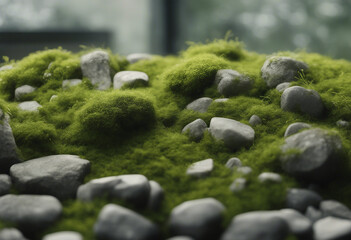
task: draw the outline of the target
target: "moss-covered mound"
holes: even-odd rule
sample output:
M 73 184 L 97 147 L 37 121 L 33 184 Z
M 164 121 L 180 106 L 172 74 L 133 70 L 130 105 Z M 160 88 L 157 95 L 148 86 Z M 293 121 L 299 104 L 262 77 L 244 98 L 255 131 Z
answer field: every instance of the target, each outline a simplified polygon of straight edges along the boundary
M 293 187 L 308 187 L 307 183 L 298 181 L 283 171 L 279 158 L 286 128 L 292 123 L 301 122 L 332 131 L 341 137 L 347 160 L 343 172 L 322 187 L 319 192 L 324 198 L 337 199 L 351 208 L 351 188 L 349 183 L 351 156 L 351 128 L 336 124 L 337 120 L 351 121 L 351 62 L 344 60 L 334 60 L 318 54 L 302 52 L 280 52 L 273 55 L 290 57 L 306 63 L 310 68 L 307 74 L 301 74 L 291 84 L 314 90 L 320 94 L 326 111 L 322 118 L 312 118 L 305 114 L 283 111 L 280 105 L 281 91 L 268 88 L 261 76 L 261 69 L 268 56 L 246 51 L 238 41 L 218 40 L 205 44 L 193 44 L 178 56 L 155 56 L 150 60 L 142 60 L 129 65 L 125 58 L 109 52 L 111 75 L 124 70 L 145 72 L 149 77 L 149 86 L 140 88 L 101 91 L 95 90 L 87 78 L 82 78 L 80 66 L 80 57 L 91 50 L 74 53 L 60 49 L 38 51 L 19 61 L 7 61 L 3 65 L 12 65 L 13 69 L 0 71 L 0 108 L 11 117 L 10 122 L 21 160 L 25 161 L 37 157 L 55 154 L 74 154 L 91 161 L 91 171 L 84 182 L 103 177 L 127 174 L 141 174 L 157 182 L 164 188 L 165 196 L 160 209 L 156 211 L 136 208 L 127 202 L 101 198 L 88 203 L 72 199 L 63 201 L 63 216 L 50 228 L 33 234 L 32 239 L 40 239 L 44 234 L 64 230 L 79 231 L 86 240 L 95 239 L 93 226 L 102 207 L 108 203 L 115 202 L 136 211 L 160 226 L 164 239 L 170 235 L 167 223 L 171 211 L 174 207 L 187 200 L 210 197 L 217 198 L 226 208 L 223 227 L 228 225 L 232 217 L 240 213 L 255 210 L 279 209 L 285 206 L 286 189 Z M 203 119 L 209 127 L 212 117 L 230 118 L 248 125 L 251 115 L 258 115 L 263 123 L 252 127 L 255 132 L 254 144 L 248 148 L 232 151 L 206 131 L 201 141 L 195 142 L 181 132 L 185 125 L 199 118 Z M 225 97 L 218 92 L 214 80 L 219 69 L 233 69 L 253 80 L 253 87 L 249 92 L 230 98 L 226 101 L 213 101 L 204 113 L 186 109 L 187 104 L 200 97 L 208 97 L 214 100 Z M 37 102 L 43 107 L 34 112 L 20 110 L 14 98 L 15 88 L 28 84 L 37 88 L 24 99 Z M 197 179 L 186 175 L 186 171 L 191 163 L 209 158 L 214 159 L 214 169 L 207 178 Z M 233 157 L 239 158 L 243 165 L 251 167 L 253 171 L 247 175 L 239 171 L 233 171 L 225 167 L 227 160 Z M 275 172 L 282 176 L 282 182 L 277 184 L 261 183 L 256 176 L 263 172 Z M 229 186 L 239 177 L 245 177 L 248 183 L 245 190 L 235 193 L 229 190 Z M 77 86 L 62 89 L 62 80 L 78 78 L 84 80 Z M 0 228 L 11 224 L 0 221 Z M 13 186 L 12 193 L 18 193 Z

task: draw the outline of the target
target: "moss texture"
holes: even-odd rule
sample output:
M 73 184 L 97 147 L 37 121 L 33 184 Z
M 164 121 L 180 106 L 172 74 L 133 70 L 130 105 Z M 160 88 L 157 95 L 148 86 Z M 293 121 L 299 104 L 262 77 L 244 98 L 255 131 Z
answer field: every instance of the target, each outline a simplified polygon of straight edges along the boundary
M 335 131 L 342 137 L 348 159 L 351 159 L 351 133 L 349 128 L 337 128 L 335 122 L 340 119 L 351 121 L 351 63 L 344 60 L 334 60 L 324 56 L 302 52 L 281 52 L 274 55 L 289 56 L 307 63 L 310 67 L 309 74 L 298 79 L 293 84 L 313 89 L 319 92 L 327 109 L 327 115 L 322 119 L 311 119 L 307 116 L 282 111 L 280 107 L 280 93 L 274 89 L 268 89 L 260 75 L 260 70 L 267 56 L 245 51 L 240 42 L 228 40 L 217 40 L 206 44 L 193 44 L 178 56 L 157 57 L 128 65 L 124 58 L 110 53 L 112 74 L 122 70 L 133 70 L 146 72 L 150 77 L 149 87 L 131 89 L 100 91 L 93 90 L 87 79 L 83 79 L 83 84 L 66 90 L 61 89 L 62 79 L 81 78 L 79 57 L 91 49 L 76 54 L 60 49 L 36 52 L 19 61 L 13 62 L 14 69 L 0 72 L 0 107 L 11 115 L 11 125 L 23 160 L 50 154 L 75 154 L 92 161 L 92 170 L 85 180 L 114 175 L 139 173 L 160 183 L 165 190 L 165 198 L 160 211 L 133 209 L 155 222 L 161 227 L 164 237 L 168 236 L 167 219 L 173 207 L 187 200 L 213 196 L 226 206 L 224 226 L 226 226 L 234 215 L 247 211 L 277 209 L 284 206 L 286 189 L 294 186 L 307 187 L 284 174 L 278 160 L 285 130 L 289 124 L 299 121 Z M 198 144 L 181 133 L 183 126 L 200 117 L 208 124 L 212 117 L 227 117 L 247 124 L 252 114 L 258 115 L 264 123 L 254 127 L 256 134 L 254 145 L 248 149 L 231 152 L 207 133 Z M 213 84 L 216 71 L 225 68 L 234 69 L 254 80 L 254 88 L 244 96 L 231 97 L 227 102 L 212 103 L 206 114 L 183 109 L 187 104 L 198 97 L 222 98 Z M 99 212 L 109 200 L 100 199 L 88 204 L 73 200 L 63 202 L 64 212 L 61 220 L 46 231 L 38 233 L 33 239 L 39 239 L 43 234 L 63 230 L 71 230 L 81 232 L 86 240 L 95 239 L 92 229 Z M 351 207 L 351 188 L 347 182 L 350 171 L 350 161 L 339 177 L 322 189 L 322 195 L 326 198 L 336 199 Z M 253 168 L 253 172 L 247 177 L 249 185 L 243 192 L 233 194 L 228 187 L 240 174 L 224 167 L 230 157 L 239 157 L 244 164 Z M 13 101 L 15 87 L 28 84 L 39 88 L 29 97 L 44 106 L 37 113 L 28 113 L 17 109 L 17 103 Z M 191 163 L 213 157 L 215 167 L 210 176 L 204 179 L 193 179 L 184 174 Z M 258 182 L 257 177 L 263 171 L 273 171 L 283 175 L 283 183 L 266 185 Z M 58 96 L 50 102 L 51 95 Z M 131 208 L 127 203 L 117 202 Z

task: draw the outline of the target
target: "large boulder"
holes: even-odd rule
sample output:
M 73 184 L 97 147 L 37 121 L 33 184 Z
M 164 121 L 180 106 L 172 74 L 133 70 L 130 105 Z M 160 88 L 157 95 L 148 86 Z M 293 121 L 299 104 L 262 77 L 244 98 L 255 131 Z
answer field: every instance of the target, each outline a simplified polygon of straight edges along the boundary
M 189 166 L 186 173 L 187 175 L 195 177 L 199 177 L 199 178 L 208 176 L 213 170 L 214 166 L 213 161 L 213 159 L 205 159 L 207 160 L 202 160 L 194 163 Z
M 22 111 L 34 112 L 38 112 L 40 107 L 42 107 L 42 105 L 41 105 L 36 101 L 25 101 L 18 104 L 19 109 L 24 110 Z
M 225 210 L 225 208 L 222 203 L 212 198 L 206 198 L 200 199 L 187 201 L 177 206 L 172 210 L 169 222 L 169 228 L 172 235 L 182 235 L 189 236 L 197 240 L 207 240 L 217 239 L 221 231 L 222 216 Z
M 247 92 L 252 88 L 253 84 L 252 80 L 251 80 L 246 76 L 245 76 L 234 70 L 228 69 L 222 69 L 217 71 L 215 79 L 215 82 L 217 85 L 218 92 L 226 97 L 230 97 L 246 93 Z
M 92 180 L 85 184 L 80 186 L 77 193 L 77 198 L 82 201 L 89 201 L 106 196 L 110 198 L 120 199 L 139 207 L 144 207 L 148 202 L 150 191 L 150 184 L 148 180 L 145 176 L 137 174 L 128 174 L 130 175 L 111 176 Z
M 85 176 L 89 173 L 90 167 L 90 161 L 82 159 L 74 155 L 52 155 L 35 159 L 29 160 L 25 162 L 13 165 L 10 169 L 10 173 L 14 184 L 21 193 L 40 194 L 45 194 L 54 196 L 60 199 L 65 199 L 75 197 L 77 189 L 83 181 Z
M 29 85 L 25 85 L 21 86 L 15 89 L 15 99 L 19 101 L 20 100 L 26 95 L 31 93 L 35 91 L 36 89 L 36 88 Z
M 268 87 L 272 88 L 277 86 L 280 83 L 296 81 L 300 75 L 301 72 L 306 72 L 308 69 L 308 65 L 300 61 L 295 60 L 289 57 L 280 57 L 274 56 L 269 58 L 265 61 L 263 66 L 261 70 L 261 75 L 263 79 L 266 83 Z
M 62 232 L 57 232 L 45 235 L 42 240 L 83 240 L 83 238 L 81 234 L 77 232 L 69 231 L 60 231 Z
M 280 160 L 282 164 L 282 168 L 289 174 L 300 179 L 320 183 L 326 182 L 333 177 L 339 168 L 344 158 L 342 143 L 340 137 L 323 129 L 315 128 L 313 129 L 309 129 L 291 136 L 285 139 L 285 143 L 281 146 L 282 153 L 280 156 Z
M 304 88 L 299 86 L 293 86 L 285 89 L 281 97 L 281 108 L 285 111 L 307 114 L 308 115 L 315 118 L 318 118 L 322 116 L 324 112 L 324 105 L 322 100 L 319 94 L 314 90 Z
M 341 219 L 333 217 L 327 217 L 322 219 L 321 219 L 316 222 L 313 227 L 314 231 L 314 239 L 317 240 L 346 240 L 351 239 L 351 221 L 349 220 Z
M 345 205 L 337 201 L 333 200 L 325 200 L 320 203 L 320 210 L 321 210 L 324 217 L 329 216 L 346 219 L 351 220 L 351 212 L 349 208 Z
M 22 229 L 29 230 L 33 228 L 36 229 L 41 229 L 46 227 L 58 220 L 62 212 L 62 206 L 60 202 L 55 198 L 51 196 L 39 195 L 16 195 L 8 194 L 0 198 L 0 220 L 16 224 Z
M 0 239 L 3 240 L 27 240 L 29 239 L 25 238 L 19 230 L 14 228 L 6 228 L 1 230 L 0 231 Z
M 250 126 L 231 119 L 216 117 L 211 119 L 209 130 L 210 133 L 215 139 L 223 141 L 225 145 L 229 148 L 233 150 L 237 150 L 243 147 L 247 147 L 253 145 L 255 135 L 255 131 Z
M 309 206 L 316 207 L 318 207 L 321 201 L 322 201 L 322 197 L 320 195 L 313 191 L 306 189 L 304 189 L 292 188 L 288 190 L 286 198 L 286 207 L 297 210 L 298 211 L 302 213 L 306 213 L 305 212 Z
M 108 204 L 102 209 L 94 226 L 94 232 L 98 240 L 104 240 L 155 240 L 159 239 L 159 231 L 155 224 L 150 221 L 142 216 L 130 210 L 120 206 L 113 204 Z
M 99 90 L 105 90 L 109 89 L 111 85 L 111 81 L 109 61 L 109 56 L 106 52 L 99 50 L 83 55 L 80 62 L 83 75 L 85 77 L 89 78 L 92 84 Z
M 116 73 L 113 80 L 113 85 L 114 89 L 120 89 L 124 86 L 132 87 L 143 86 L 147 86 L 149 81 L 149 78 L 147 74 L 143 72 L 137 71 L 121 71 L 117 73 Z
M 160 184 L 155 181 L 151 180 L 150 182 L 149 180 L 150 188 L 150 193 L 147 206 L 148 206 L 149 209 L 154 210 L 158 210 L 160 207 L 162 203 L 162 201 L 164 197 L 164 191 Z
M 197 119 L 192 122 L 188 124 L 182 129 L 182 133 L 185 134 L 187 134 L 191 140 L 193 140 L 197 142 L 201 140 L 202 139 L 207 128 L 207 124 L 201 119 Z
M 190 103 L 186 106 L 186 109 L 191 110 L 202 113 L 208 112 L 207 111 L 213 100 L 213 99 L 207 97 L 203 97 L 198 99 L 197 99 Z
M 9 176 L 5 174 L 0 174 L 0 196 L 4 195 L 9 193 L 11 186 L 11 180 Z

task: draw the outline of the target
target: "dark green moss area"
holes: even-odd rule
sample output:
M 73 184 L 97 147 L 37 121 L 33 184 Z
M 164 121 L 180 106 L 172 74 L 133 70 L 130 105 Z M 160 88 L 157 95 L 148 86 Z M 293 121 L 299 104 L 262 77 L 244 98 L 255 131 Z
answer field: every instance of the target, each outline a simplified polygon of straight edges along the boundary
M 278 160 L 284 132 L 288 125 L 298 121 L 336 131 L 342 138 L 349 161 L 344 171 L 335 180 L 322 188 L 323 197 L 338 200 L 351 207 L 350 165 L 351 159 L 351 129 L 337 127 L 335 123 L 340 119 L 351 121 L 351 63 L 343 60 L 334 60 L 324 56 L 302 52 L 282 52 L 275 55 L 289 56 L 307 63 L 310 67 L 310 72 L 293 83 L 319 92 L 327 109 L 325 116 L 321 119 L 312 119 L 305 115 L 281 111 L 280 94 L 276 89 L 268 89 L 260 75 L 260 70 L 267 56 L 246 51 L 239 42 L 230 40 L 217 40 L 206 44 L 193 44 L 178 56 L 157 57 L 128 65 L 124 58 L 110 53 L 112 74 L 122 70 L 133 70 L 146 72 L 150 79 L 148 87 L 118 90 L 98 91 L 93 89 L 87 78 L 82 85 L 62 90 L 62 80 L 82 77 L 78 58 L 89 50 L 76 54 L 60 49 L 41 51 L 15 62 L 12 70 L 0 72 L 0 107 L 11 116 L 11 125 L 23 160 L 51 154 L 75 154 L 91 161 L 93 170 L 84 181 L 106 176 L 137 173 L 145 175 L 148 179 L 158 181 L 165 190 L 165 198 L 159 211 L 136 209 L 124 202 L 116 202 L 131 208 L 157 223 L 161 227 L 164 237 L 168 236 L 167 220 L 172 208 L 184 201 L 212 196 L 222 202 L 227 209 L 223 226 L 227 225 L 234 215 L 247 211 L 277 209 L 284 207 L 286 189 L 295 186 L 306 187 L 305 183 L 297 182 L 283 172 Z M 208 133 L 199 143 L 193 142 L 181 133 L 183 126 L 200 117 L 209 125 L 211 117 L 224 117 L 234 119 L 247 124 L 253 113 L 261 117 L 263 124 L 253 127 L 256 133 L 254 145 L 231 153 L 221 142 L 217 142 Z M 254 88 L 245 95 L 230 98 L 227 102 L 213 103 L 205 114 L 183 109 L 187 104 L 199 97 L 223 98 L 212 84 L 217 70 L 224 68 L 233 69 L 251 78 L 254 82 Z M 93 225 L 101 208 L 112 200 L 100 199 L 88 204 L 73 200 L 63 202 L 64 212 L 60 221 L 44 232 L 38 233 L 38 239 L 45 233 L 66 230 L 79 231 L 88 240 L 94 239 Z M 249 184 L 246 190 L 233 194 L 228 187 L 240 174 L 229 170 L 224 165 L 230 157 L 239 157 L 245 165 L 253 168 L 253 173 L 247 177 Z M 15 88 L 25 84 L 39 88 L 27 98 L 38 101 L 43 107 L 37 113 L 27 113 L 16 108 L 18 103 L 13 101 Z M 184 174 L 191 163 L 208 158 L 214 158 L 215 169 L 208 178 L 195 179 Z M 283 176 L 283 184 L 260 184 L 256 177 L 263 171 L 277 172 Z M 51 95 L 57 95 L 56 99 L 50 101 Z

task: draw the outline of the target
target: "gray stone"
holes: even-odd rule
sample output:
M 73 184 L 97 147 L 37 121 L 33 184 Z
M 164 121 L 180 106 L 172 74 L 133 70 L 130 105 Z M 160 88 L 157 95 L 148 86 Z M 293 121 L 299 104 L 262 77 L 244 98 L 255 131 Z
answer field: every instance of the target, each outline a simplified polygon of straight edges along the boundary
M 105 90 L 109 89 L 111 85 L 111 81 L 109 61 L 109 56 L 106 52 L 98 50 L 87 54 L 82 56 L 81 59 L 81 67 L 84 78 L 85 77 L 89 78 L 92 84 L 99 90 Z
M 289 82 L 284 82 L 282 83 L 281 83 L 276 86 L 276 90 L 279 90 L 277 91 L 282 92 L 286 89 L 290 87 L 291 83 Z
M 0 174 L 0 196 L 4 195 L 9 193 L 11 186 L 11 181 L 10 176 L 9 176 L 5 174 Z
M 281 108 L 285 111 L 307 114 L 308 115 L 315 118 L 319 118 L 323 115 L 324 111 L 324 105 L 322 100 L 319 94 L 314 90 L 308 89 L 298 86 L 293 86 L 285 89 L 281 97 Z
M 252 88 L 253 84 L 253 82 L 246 76 L 245 76 L 234 70 L 228 69 L 220 69 L 222 70 L 218 70 L 215 78 L 215 82 L 218 86 L 217 85 L 218 92 L 226 97 L 230 97 L 242 94 L 247 92 Z
M 21 193 L 40 194 L 45 194 L 54 196 L 60 199 L 65 199 L 75 197 L 77 189 L 83 181 L 85 176 L 89 173 L 90 167 L 90 162 L 73 155 L 52 155 L 35 159 L 29 160 L 25 162 L 13 165 L 10 169 L 10 173 L 14 184 Z
M 27 240 L 18 229 L 12 228 L 7 228 L 0 230 L 0 240 Z
M 201 119 L 197 119 L 192 122 L 188 124 L 182 129 L 182 133 L 185 134 L 187 134 L 190 138 L 190 139 L 195 141 L 197 142 L 201 140 L 202 139 L 207 128 L 207 124 Z
M 228 98 L 218 98 L 220 99 L 216 99 L 212 102 L 220 103 L 223 103 L 228 101 L 230 99 Z
M 36 90 L 36 88 L 29 85 L 24 85 L 22 86 L 21 86 L 15 89 L 15 99 L 18 101 L 22 99 L 25 95 L 32 93 Z
M 350 127 L 350 123 L 347 121 L 342 120 L 338 120 L 336 123 L 337 126 L 341 128 L 349 128 Z
M 154 224 L 149 220 L 138 214 L 126 208 L 113 204 L 108 204 L 102 209 L 94 226 L 94 232 L 97 238 L 103 240 L 155 240 L 159 239 L 159 231 L 155 224 Z
M 233 169 L 235 167 L 241 167 L 242 165 L 241 160 L 238 158 L 237 158 L 233 157 L 235 158 L 230 158 L 227 162 L 225 166 L 230 169 Z
M 268 182 L 275 183 L 280 183 L 282 182 L 282 178 L 279 174 L 271 172 L 265 172 L 261 173 L 258 177 L 259 182 L 264 183 Z
M 182 235 L 189 236 L 197 240 L 216 239 L 219 235 L 221 231 L 222 216 L 223 212 L 224 214 L 225 208 L 222 203 L 212 198 L 206 198 L 202 199 L 199 199 L 187 201 L 177 206 L 172 210 L 169 222 L 169 228 L 172 235 Z
M 149 180 L 150 190 L 150 194 L 148 199 L 148 203 L 147 205 L 149 209 L 154 210 L 158 210 L 160 207 L 162 203 L 162 201 L 164 197 L 164 191 L 160 184 L 155 181 L 151 180 L 150 182 Z
M 318 207 L 321 201 L 322 201 L 322 197 L 320 195 L 313 191 L 305 189 L 292 188 L 288 190 L 286 198 L 286 207 L 297 210 L 298 211 L 302 213 L 304 213 L 309 206 Z
M 278 216 L 283 219 L 285 220 L 289 227 L 289 231 L 294 235 L 302 239 L 311 239 L 311 238 L 313 234 L 312 227 L 313 225 L 309 218 L 306 217 L 297 211 L 292 209 L 283 209 L 279 211 L 276 211 Z
M 274 56 L 269 58 L 265 61 L 263 66 L 261 70 L 261 75 L 263 79 L 266 83 L 268 87 L 272 88 L 276 86 L 281 83 L 288 82 L 297 81 L 297 78 L 300 77 L 300 72 L 304 72 L 308 71 L 308 65 L 300 61 L 295 60 L 289 57 L 280 57 Z
M 240 192 L 245 189 L 247 184 L 247 180 L 244 178 L 239 178 L 235 179 L 232 183 L 229 188 L 231 191 L 231 192 L 235 193 Z
M 50 102 L 55 101 L 55 98 L 56 100 L 58 96 L 56 95 L 52 95 L 49 101 Z
M 351 220 L 351 212 L 349 208 L 345 205 L 337 201 L 333 200 L 325 200 L 320 203 L 320 210 L 321 210 L 324 217 L 329 216 L 346 219 Z
M 148 180 L 145 176 L 137 174 L 131 174 L 127 175 L 123 175 L 106 177 L 92 180 L 85 184 L 80 186 L 77 193 L 77 198 L 82 201 L 91 201 L 97 198 L 106 196 L 112 198 L 123 200 L 139 207 L 144 207 L 148 202 L 150 191 L 150 185 Z
M 314 223 L 319 220 L 323 218 L 323 215 L 321 211 L 312 206 L 309 206 L 306 211 L 305 214 L 306 217 L 311 220 L 312 223 Z
M 143 53 L 134 53 L 132 54 L 128 54 L 126 58 L 128 62 L 132 64 L 142 60 L 148 60 L 152 59 L 152 55 L 151 54 Z
M 287 137 L 294 134 L 298 132 L 302 129 L 307 129 L 311 128 L 311 125 L 310 125 L 306 123 L 300 122 L 295 122 L 297 123 L 293 123 L 288 126 L 284 134 L 284 137 Z
M 292 135 L 285 139 L 285 144 L 281 147 L 282 153 L 280 156 L 280 160 L 282 164 L 282 168 L 289 174 L 297 178 L 317 183 L 321 183 L 329 181 L 336 173 L 339 169 L 343 160 L 344 162 L 343 151 L 344 151 L 340 137 L 334 133 L 318 128 L 314 128 Z
M 252 168 L 247 166 L 239 166 L 241 167 L 237 167 L 236 170 L 237 172 L 243 174 L 243 175 L 247 175 L 251 173 L 252 172 Z
M 41 105 L 36 101 L 25 101 L 21 103 L 17 106 L 22 110 L 25 111 L 34 112 L 38 112 L 39 108 L 43 106 Z
M 58 232 L 45 235 L 42 240 L 83 240 L 83 238 L 81 234 L 77 232 L 71 231 L 60 231 L 62 232 Z
M 232 150 L 237 150 L 243 147 L 248 147 L 253 144 L 255 135 L 255 131 L 250 126 L 231 119 L 215 117 L 211 119 L 209 130 L 210 133 L 215 139 L 223 141 L 226 146 Z
M 16 151 L 17 147 L 15 141 L 10 124 L 9 123 L 9 118 L 7 117 L 3 117 L 1 118 L 0 119 L 0 173 L 8 173 L 10 167 L 14 164 L 19 162 L 18 156 Z M 0 108 L 0 116 L 4 115 Z
M 13 69 L 14 67 L 11 65 L 5 65 L 1 67 L 0 66 L 0 71 L 4 71 Z
M 58 220 L 62 212 L 62 206 L 60 202 L 55 198 L 51 196 L 41 195 L 15 195 L 9 194 L 4 196 L 0 197 L 0 220 L 16 224 L 22 229 L 40 229 L 44 228 Z
M 202 98 L 197 99 L 190 103 L 186 106 L 186 109 L 191 110 L 198 112 L 203 113 L 207 112 L 208 109 L 213 100 L 210 98 L 206 97 L 202 97 Z
M 63 80 L 62 84 L 62 88 L 64 89 L 68 89 L 68 88 L 76 86 L 82 83 L 82 80 L 80 79 L 70 79 L 68 80 Z
M 213 163 L 213 159 L 208 159 L 200 161 L 194 163 L 188 167 L 186 174 L 190 176 L 196 177 L 200 177 L 199 178 L 208 176 L 212 171 L 214 167 Z
M 256 115 L 252 115 L 249 120 L 249 124 L 252 126 L 254 126 L 262 124 L 262 121 L 260 117 Z
M 177 236 L 169 238 L 166 240 L 195 240 L 193 238 L 186 236 Z
M 317 240 L 347 240 L 351 239 L 351 221 L 343 219 L 339 219 L 334 217 L 326 217 L 316 222 L 313 227 L 314 231 L 314 239 Z
M 130 87 L 142 85 L 140 86 L 147 86 L 149 81 L 149 78 L 147 74 L 143 72 L 137 71 L 121 71 L 117 73 L 116 73 L 114 77 L 113 82 L 114 89 L 120 89 L 124 86 L 128 86 Z

